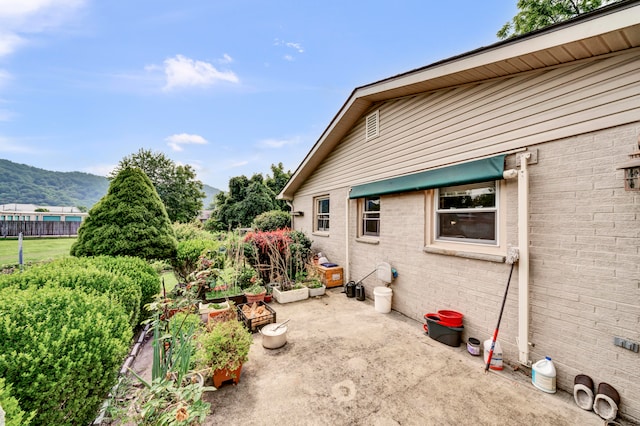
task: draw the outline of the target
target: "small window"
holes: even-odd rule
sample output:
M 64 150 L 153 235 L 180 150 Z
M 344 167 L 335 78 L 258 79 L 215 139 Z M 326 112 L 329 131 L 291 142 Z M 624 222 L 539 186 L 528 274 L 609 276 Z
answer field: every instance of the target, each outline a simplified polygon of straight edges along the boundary
M 322 232 L 328 232 L 330 228 L 330 199 L 328 196 L 316 198 L 315 206 L 316 210 L 315 219 L 315 230 Z
M 362 235 L 367 236 L 379 236 L 380 232 L 380 197 L 366 197 L 363 202 L 362 211 Z
M 365 124 L 366 128 L 365 133 L 366 131 L 366 140 L 372 139 L 379 136 L 379 111 L 377 110 L 366 117 L 366 122 Z
M 458 241 L 463 242 L 496 245 L 498 240 L 497 236 L 498 222 L 497 189 L 495 181 L 439 188 L 437 196 L 435 231 L 436 239 L 443 241 Z

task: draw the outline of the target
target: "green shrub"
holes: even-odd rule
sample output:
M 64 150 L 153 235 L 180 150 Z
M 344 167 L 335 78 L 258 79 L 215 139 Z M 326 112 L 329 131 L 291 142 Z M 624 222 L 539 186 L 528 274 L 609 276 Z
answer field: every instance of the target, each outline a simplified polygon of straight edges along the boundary
M 212 239 L 199 239 L 193 240 L 181 241 L 178 245 L 177 254 L 172 263 L 176 274 L 182 281 L 186 281 L 189 274 L 197 270 L 200 256 L 204 253 L 211 252 L 218 252 L 222 244 L 220 241 Z
M 107 194 L 89 211 L 89 215 L 78 230 L 78 236 L 70 251 L 71 256 L 95 256 L 100 255 L 123 256 L 134 256 L 149 260 L 162 259 L 169 259 L 175 256 L 177 242 L 165 207 L 152 183 L 142 170 L 135 168 L 124 168 L 112 179 Z
M 178 242 L 183 241 L 198 239 L 204 240 L 209 239 L 213 239 L 215 238 L 213 234 L 207 230 L 203 229 L 203 225 L 198 221 L 195 221 L 187 223 L 177 223 L 177 222 L 172 225 Z
M 127 354 L 132 335 L 127 316 L 120 304 L 114 303 L 107 296 L 54 286 L 39 288 L 32 286 L 23 290 L 13 287 L 0 290 L 0 340 L 2 347 L 0 354 L 0 376 L 13 386 L 13 393 L 25 411 L 37 410 L 33 423 L 41 425 L 87 425 L 95 418 L 102 402 L 116 381 L 120 366 Z
M 103 294 L 120 303 L 121 307 L 128 316 L 131 327 L 137 326 L 140 313 L 141 295 L 140 285 L 128 277 L 97 267 L 91 259 L 69 257 L 27 269 L 23 273 L 7 275 L 0 277 L 0 288 L 15 284 L 22 289 L 32 286 L 38 287 L 55 286 L 82 290 L 92 294 Z
M 291 226 L 291 218 L 290 213 L 280 210 L 272 210 L 260 214 L 253 220 L 252 228 L 263 231 L 274 231 L 279 229 L 290 228 Z
M 153 302 L 156 295 L 160 293 L 160 276 L 152 266 L 142 259 L 135 257 L 121 257 L 100 256 L 93 258 L 89 258 L 88 261 L 97 267 L 129 278 L 140 288 L 141 294 L 139 309 L 139 323 L 151 316 L 151 313 L 145 309 L 146 305 Z
M 22 410 L 18 401 L 15 397 L 12 396 L 12 388 L 11 384 L 5 384 L 5 379 L 0 378 L 0 407 L 5 411 L 5 423 L 2 425 L 11 426 L 26 426 L 30 424 L 35 412 L 28 414 Z

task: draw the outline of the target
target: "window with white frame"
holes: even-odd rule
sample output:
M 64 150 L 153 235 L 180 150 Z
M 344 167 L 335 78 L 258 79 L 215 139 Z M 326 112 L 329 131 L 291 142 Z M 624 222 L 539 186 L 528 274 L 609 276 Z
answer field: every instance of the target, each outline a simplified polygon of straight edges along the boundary
M 498 227 L 498 189 L 495 181 L 438 188 L 436 195 L 435 224 L 435 236 L 438 241 L 452 241 L 493 245 L 497 245 L 498 241 L 497 231 Z
M 329 196 L 324 196 L 315 198 L 315 231 L 328 232 L 330 228 L 330 200 Z
M 364 197 L 362 204 L 362 236 L 379 236 L 380 232 L 380 197 Z

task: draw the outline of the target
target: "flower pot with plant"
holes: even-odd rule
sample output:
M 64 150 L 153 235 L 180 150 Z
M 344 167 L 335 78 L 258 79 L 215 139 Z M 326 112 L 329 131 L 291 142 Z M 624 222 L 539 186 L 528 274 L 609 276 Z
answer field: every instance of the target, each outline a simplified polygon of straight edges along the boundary
M 199 334 L 196 338 L 196 361 L 199 368 L 208 370 L 213 377 L 214 386 L 218 389 L 224 381 L 232 379 L 237 384 L 239 380 L 242 366 L 247 360 L 250 347 L 253 342 L 252 334 L 239 322 L 235 320 L 212 323 L 208 325 L 205 332 Z
M 320 280 L 316 278 L 311 278 L 313 279 L 309 279 L 306 283 L 306 286 L 309 290 L 309 297 L 312 297 L 321 296 L 325 294 L 326 287 Z
M 245 289 L 244 292 L 247 302 L 248 303 L 252 303 L 256 302 L 263 301 L 266 294 L 266 288 L 256 281 L 252 286 Z

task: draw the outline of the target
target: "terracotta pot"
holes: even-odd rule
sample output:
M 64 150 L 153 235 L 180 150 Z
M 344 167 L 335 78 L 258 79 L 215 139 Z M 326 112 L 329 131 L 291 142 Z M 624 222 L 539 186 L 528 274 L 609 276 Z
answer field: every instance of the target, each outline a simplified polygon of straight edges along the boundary
M 245 298 L 246 296 L 247 303 L 252 303 L 261 301 L 265 301 L 264 300 L 266 294 L 266 290 L 256 295 L 245 293 Z
M 219 388 L 222 384 L 222 383 L 227 381 L 232 380 L 234 384 L 238 384 L 240 378 L 242 367 L 242 363 L 236 370 L 220 369 L 214 371 L 213 376 L 213 381 L 214 387 Z

